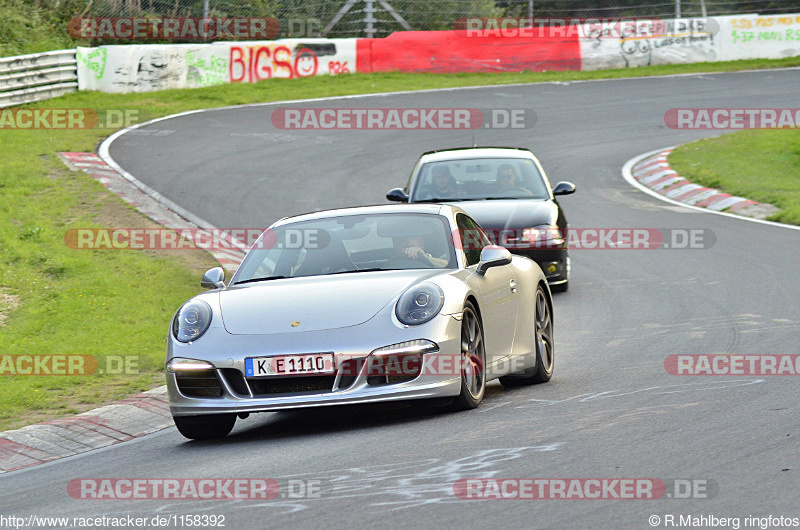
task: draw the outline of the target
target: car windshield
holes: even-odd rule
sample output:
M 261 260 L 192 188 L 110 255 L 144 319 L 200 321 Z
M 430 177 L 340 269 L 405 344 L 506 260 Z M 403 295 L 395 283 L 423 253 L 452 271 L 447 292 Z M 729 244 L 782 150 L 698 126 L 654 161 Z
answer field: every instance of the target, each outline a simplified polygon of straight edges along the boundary
M 457 263 L 447 218 L 434 214 L 366 214 L 344 216 L 287 224 L 264 232 L 243 261 L 234 279 L 234 284 L 239 284 L 287 278 L 385 270 L 436 268 L 440 269 L 455 268 Z
M 495 199 L 549 199 L 549 193 L 546 182 L 543 178 L 533 160 L 521 158 L 486 158 L 431 162 L 423 165 L 417 174 L 413 188 L 412 202 L 431 201 L 449 201 Z

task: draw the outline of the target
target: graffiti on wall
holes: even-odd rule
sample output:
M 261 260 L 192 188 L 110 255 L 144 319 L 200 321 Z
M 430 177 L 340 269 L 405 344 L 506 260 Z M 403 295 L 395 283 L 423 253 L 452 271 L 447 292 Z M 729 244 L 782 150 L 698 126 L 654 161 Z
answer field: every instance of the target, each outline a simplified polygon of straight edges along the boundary
M 723 24 L 722 38 L 723 52 L 723 60 L 733 60 L 757 58 L 780 58 L 800 55 L 800 14 L 788 15 L 728 17 Z
M 729 21 L 731 29 L 732 44 L 744 44 L 752 42 L 771 41 L 800 42 L 800 15 L 780 15 L 778 16 L 764 16 L 753 18 L 734 18 Z
M 211 86 L 228 82 L 227 71 L 228 73 L 228 58 L 223 56 L 218 56 L 213 53 L 209 54 L 201 52 L 197 50 L 189 50 L 185 52 L 184 59 L 187 67 L 186 82 L 188 87 L 200 87 Z
M 717 40 L 718 26 L 712 19 L 676 19 L 672 20 L 655 20 L 624 28 L 617 39 L 602 34 L 602 29 L 585 28 L 581 34 L 587 36 L 580 39 L 582 63 L 582 70 L 591 70 L 607 68 L 625 68 L 663 64 L 699 62 L 718 60 Z
M 196 88 L 226 83 L 255 82 L 272 78 L 299 78 L 319 75 L 355 72 L 355 39 L 286 39 L 278 41 L 216 43 L 205 45 L 190 44 L 182 45 L 125 45 L 94 48 L 78 48 L 78 64 L 79 86 L 80 90 L 99 90 L 109 92 L 139 92 L 177 88 Z
M 349 73 L 355 69 L 355 54 L 343 57 L 338 51 L 336 43 L 330 42 L 325 43 L 293 41 L 280 41 L 251 45 L 234 45 L 230 47 L 229 68 L 229 75 L 231 83 L 244 82 L 255 82 L 272 78 L 300 78 L 323 74 L 332 74 Z
M 98 79 L 102 78 L 105 72 L 107 57 L 107 49 L 103 48 L 82 48 L 78 47 L 76 51 L 76 58 L 80 69 L 81 65 L 93 78 Z

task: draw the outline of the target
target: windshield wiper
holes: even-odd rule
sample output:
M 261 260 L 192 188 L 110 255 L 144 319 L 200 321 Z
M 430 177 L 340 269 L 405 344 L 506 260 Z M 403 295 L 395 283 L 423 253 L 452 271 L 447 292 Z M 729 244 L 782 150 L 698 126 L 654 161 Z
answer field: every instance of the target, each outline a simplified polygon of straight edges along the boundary
M 427 203 L 431 202 L 454 201 L 460 200 L 461 199 L 439 198 L 433 197 L 435 198 L 419 199 L 415 199 L 411 202 L 418 203 Z
M 280 275 L 275 275 L 277 276 L 272 276 L 248 279 L 235 282 L 235 285 L 272 280 L 279 279 L 283 279 L 287 277 Z
M 374 272 L 377 271 L 386 271 L 401 270 L 403 269 L 391 268 L 384 268 L 377 267 L 373 268 L 357 269 L 352 270 L 342 271 L 331 273 L 329 275 L 349 273 Z
M 411 201 L 414 203 L 419 203 L 440 202 L 456 202 L 478 200 L 484 200 L 481 198 L 473 198 L 455 197 L 453 198 L 434 198 L 417 200 L 415 199 Z
M 541 197 L 531 196 L 524 195 L 526 196 L 517 196 L 495 197 L 487 197 L 480 200 L 543 200 Z

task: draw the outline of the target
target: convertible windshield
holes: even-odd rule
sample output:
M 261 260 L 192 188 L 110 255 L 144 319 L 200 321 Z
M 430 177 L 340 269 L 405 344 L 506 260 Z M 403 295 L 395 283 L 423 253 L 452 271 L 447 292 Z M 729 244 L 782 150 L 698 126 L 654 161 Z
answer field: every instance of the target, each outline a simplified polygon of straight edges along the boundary
M 412 202 L 462 201 L 491 199 L 535 199 L 544 200 L 550 198 L 546 183 L 533 161 L 529 159 L 513 158 L 487 158 L 485 159 L 469 159 L 427 163 L 420 168 L 413 186 Z
M 443 269 L 456 267 L 456 259 L 448 223 L 445 217 L 433 214 L 381 214 L 377 215 L 352 215 L 288 224 L 264 232 L 242 263 L 234 279 L 235 284 L 247 283 L 297 277 L 387 270 L 432 268 Z

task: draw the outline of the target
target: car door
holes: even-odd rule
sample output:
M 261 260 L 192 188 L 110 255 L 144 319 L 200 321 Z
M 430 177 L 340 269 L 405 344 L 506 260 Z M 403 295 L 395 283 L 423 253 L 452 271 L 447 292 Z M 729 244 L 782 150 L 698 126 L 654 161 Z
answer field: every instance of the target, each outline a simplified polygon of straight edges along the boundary
M 469 286 L 476 295 L 483 324 L 485 347 L 488 365 L 509 357 L 514 342 L 518 305 L 518 297 L 513 267 L 506 265 L 489 268 L 483 276 L 476 271 L 482 249 L 491 243 L 479 225 L 467 215 L 460 213 L 455 217 L 467 262 L 468 269 L 474 271 L 467 281 Z

